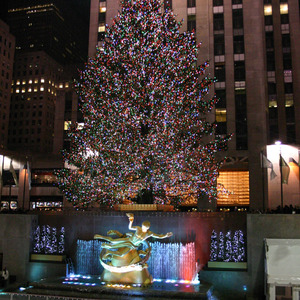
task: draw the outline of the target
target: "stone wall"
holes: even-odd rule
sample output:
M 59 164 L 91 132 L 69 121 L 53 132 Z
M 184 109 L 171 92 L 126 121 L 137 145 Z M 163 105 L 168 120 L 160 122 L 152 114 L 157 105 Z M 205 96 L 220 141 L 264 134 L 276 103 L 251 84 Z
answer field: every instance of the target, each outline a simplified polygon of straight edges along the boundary
M 213 284 L 216 289 L 230 294 L 251 295 L 256 299 L 264 299 L 264 238 L 291 239 L 300 239 L 300 215 L 260 214 L 226 213 L 177 213 L 155 212 L 135 212 L 134 225 L 139 225 L 145 220 L 149 220 L 151 224 L 151 231 L 158 233 L 174 232 L 174 236 L 167 240 L 171 242 L 196 242 L 196 258 L 201 269 L 200 274 L 200 279 Z M 63 264 L 29 262 L 31 247 L 31 238 L 32 230 L 36 224 L 60 227 L 64 225 L 66 232 L 66 254 L 73 259 L 76 253 L 76 243 L 78 239 L 85 240 L 91 240 L 96 233 L 104 235 L 108 230 L 113 229 L 128 233 L 128 219 L 125 212 L 112 212 L 108 213 L 84 212 L 86 213 L 45 214 L 37 216 L 31 215 L 12 215 L 0 214 L 0 253 L 3 253 L 3 266 L 7 267 L 12 275 L 16 275 L 18 281 L 28 281 L 51 276 L 61 276 L 66 271 Z M 212 271 L 204 268 L 209 258 L 211 233 L 213 229 L 217 231 L 235 230 L 240 229 L 247 232 L 247 255 L 248 269 L 244 271 L 223 271 Z
M 9 271 L 10 275 L 15 275 L 18 281 L 23 281 L 30 277 L 29 270 L 29 261 L 31 242 L 31 238 L 32 228 L 37 224 L 38 218 L 37 216 L 29 215 L 21 215 L 0 214 L 0 251 L 3 255 L 3 267 L 6 266 Z

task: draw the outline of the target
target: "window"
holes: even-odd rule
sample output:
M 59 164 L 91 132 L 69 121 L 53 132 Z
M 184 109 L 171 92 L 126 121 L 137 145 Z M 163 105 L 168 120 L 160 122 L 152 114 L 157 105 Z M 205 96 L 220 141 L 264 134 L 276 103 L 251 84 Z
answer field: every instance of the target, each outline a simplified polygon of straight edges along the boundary
M 215 134 L 219 136 L 222 135 L 226 135 L 227 133 L 227 122 L 217 122 L 217 126 L 215 130 Z M 225 109 L 225 113 L 226 115 L 226 111 Z
M 218 108 L 225 108 L 226 106 L 226 90 L 222 89 L 218 90 L 216 90 L 216 97 L 218 100 L 218 102 L 217 102 L 215 107 Z
M 272 15 L 272 5 L 264 5 L 264 14 L 265 16 L 269 16 Z
M 214 55 L 224 55 L 225 53 L 225 46 L 224 35 L 222 34 L 218 34 L 214 35 Z
M 223 0 L 213 0 L 213 6 L 223 6 Z
M 284 83 L 284 90 L 285 94 L 293 94 L 293 83 L 291 82 L 286 82 L 288 83 Z
M 277 94 L 276 89 L 276 83 L 274 82 L 268 82 L 268 95 L 275 95 Z
M 196 7 L 196 0 L 187 0 L 187 6 L 188 8 L 195 7 Z
M 217 204 L 220 206 L 238 206 L 249 205 L 249 171 L 236 171 L 220 170 L 219 175 L 217 179 L 219 193 L 218 194 Z M 220 187 L 223 186 L 230 193 L 222 193 Z
M 292 60 L 291 53 L 283 53 L 283 64 L 284 70 L 291 70 L 292 68 Z
M 196 16 L 194 15 L 190 15 L 188 16 L 187 25 L 187 31 L 192 32 L 192 31 L 196 31 Z
M 266 40 L 266 48 L 270 50 L 273 50 L 274 48 L 274 43 L 273 32 L 266 32 L 266 36 L 265 34 Z
M 232 5 L 238 4 L 242 4 L 242 0 L 232 0 Z
M 99 6 L 99 13 L 105 13 L 106 11 L 106 1 L 100 1 Z
M 243 10 L 241 9 L 235 9 L 235 11 L 234 9 L 232 13 L 233 21 L 233 29 L 242 29 L 243 27 Z
M 280 15 L 281 23 L 282 24 L 289 24 L 289 15 L 287 14 L 282 14 Z
M 215 114 L 216 122 L 226 122 L 226 109 L 224 108 L 218 108 L 215 110 Z
M 234 80 L 237 81 L 245 81 L 245 62 L 243 61 L 236 61 L 234 64 Z
M 281 3 L 280 6 L 280 14 L 288 14 L 288 4 L 286 3 Z
M 213 15 L 214 29 L 216 31 L 220 30 L 224 30 L 224 14 L 222 13 L 217 13 Z
M 215 76 L 216 78 L 219 82 L 224 81 L 225 81 L 225 64 L 216 64 L 215 67 Z
M 267 51 L 267 71 L 275 71 L 275 56 L 274 51 Z
M 242 35 L 238 35 L 233 37 L 234 45 L 234 54 L 240 54 L 244 53 L 244 36 Z
M 296 135 L 295 124 L 287 124 L 287 143 L 292 144 L 296 143 Z
M 247 150 L 248 146 L 247 133 L 247 110 L 246 95 L 245 90 L 241 90 L 240 92 L 236 92 L 235 97 L 236 119 L 236 149 L 239 150 Z
M 282 47 L 285 48 L 290 48 L 291 44 L 290 46 L 290 34 L 282 34 Z

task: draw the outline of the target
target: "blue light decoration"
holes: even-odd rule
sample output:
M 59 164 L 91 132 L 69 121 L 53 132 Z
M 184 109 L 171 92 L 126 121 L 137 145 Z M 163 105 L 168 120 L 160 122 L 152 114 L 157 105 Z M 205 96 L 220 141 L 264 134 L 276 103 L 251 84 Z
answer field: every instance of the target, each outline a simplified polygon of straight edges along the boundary
M 58 252 L 59 254 L 63 254 L 65 250 L 65 228 L 63 227 L 61 227 L 60 232 L 58 244 Z
M 33 252 L 36 253 L 41 253 L 41 235 L 40 226 L 37 226 L 35 231 L 34 234 L 34 243 Z
M 215 230 L 213 230 L 211 235 L 210 256 L 210 261 L 214 261 L 237 262 L 244 262 L 246 258 L 245 243 L 244 235 L 242 230 L 237 230 L 232 233 L 229 229 L 224 236 L 224 232 L 219 232 L 219 236 Z
M 52 253 L 57 253 L 58 249 L 57 235 L 57 231 L 56 227 L 52 227 L 51 232 L 52 230 L 51 237 L 51 245 Z
M 225 238 L 225 254 L 224 261 L 227 261 L 228 262 L 232 260 L 232 241 L 231 232 L 230 230 L 226 233 Z
M 224 236 L 223 232 L 220 232 L 219 234 L 218 249 L 218 261 L 224 261 L 224 257 L 225 253 L 224 248 Z
M 212 232 L 211 238 L 210 251 L 210 261 L 216 261 L 218 256 L 218 251 L 217 253 L 218 245 L 218 238 L 217 233 L 214 229 Z
M 65 233 L 64 228 L 63 226 L 60 230 L 60 235 L 58 240 L 57 235 L 57 229 L 56 227 L 52 227 L 48 225 L 44 225 L 42 226 L 38 225 L 35 230 L 34 232 L 33 243 L 33 253 L 42 254 L 63 254 L 64 252 L 64 245 Z

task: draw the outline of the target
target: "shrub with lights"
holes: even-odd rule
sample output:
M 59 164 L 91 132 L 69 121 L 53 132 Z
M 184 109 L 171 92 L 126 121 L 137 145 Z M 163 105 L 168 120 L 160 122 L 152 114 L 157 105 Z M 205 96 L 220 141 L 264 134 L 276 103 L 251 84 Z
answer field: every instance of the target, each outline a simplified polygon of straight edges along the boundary
M 219 232 L 219 235 L 214 229 L 211 236 L 210 253 L 210 261 L 238 262 L 244 262 L 246 259 L 245 242 L 244 233 L 240 230 L 234 231 L 234 233 L 228 231 L 224 234 L 223 232 Z
M 33 243 L 33 253 L 40 254 L 63 254 L 65 250 L 65 231 L 64 227 L 61 227 L 58 235 L 58 231 L 56 227 L 52 227 L 48 225 L 44 225 L 42 226 L 38 225 L 35 230 L 34 232 Z
M 65 160 L 75 168 L 66 168 L 58 172 L 59 186 L 66 198 L 75 208 L 83 209 L 94 203 L 110 206 L 121 202 L 126 198 L 134 198 L 142 191 L 157 203 L 165 203 L 179 194 L 181 198 L 192 196 L 196 198 L 201 193 L 208 194 L 210 200 L 215 199 L 217 192 L 217 179 L 220 163 L 214 155 L 225 148 L 229 136 L 222 139 L 214 137 L 216 125 L 207 121 L 206 116 L 214 106 L 217 100 L 214 96 L 209 95 L 209 89 L 214 80 L 204 75 L 209 63 L 198 64 L 197 59 L 200 45 L 196 43 L 195 32 L 180 32 L 182 22 L 176 20 L 172 11 L 168 9 L 164 10 L 159 0 L 122 0 L 120 12 L 113 21 L 111 26 L 106 28 L 106 35 L 102 46 L 98 50 L 95 57 L 89 60 L 76 86 L 81 101 L 80 106 L 85 125 L 71 124 L 69 132 L 71 147 L 70 151 L 64 153 Z

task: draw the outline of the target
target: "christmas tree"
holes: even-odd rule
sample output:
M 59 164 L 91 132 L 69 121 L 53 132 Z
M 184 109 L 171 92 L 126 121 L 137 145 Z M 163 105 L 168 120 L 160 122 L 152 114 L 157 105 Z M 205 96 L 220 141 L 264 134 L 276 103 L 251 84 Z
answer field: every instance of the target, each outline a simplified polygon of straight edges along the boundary
M 125 198 L 134 198 L 140 193 L 159 203 L 165 203 L 169 199 L 194 195 L 195 199 L 201 193 L 206 193 L 211 200 L 216 197 L 217 190 L 216 181 L 220 164 L 214 155 L 223 148 L 229 138 L 219 139 L 214 138 L 215 124 L 207 121 L 205 116 L 213 107 L 216 102 L 216 97 L 208 95 L 209 89 L 214 80 L 204 76 L 209 63 L 197 64 L 197 57 L 199 48 L 193 32 L 180 32 L 182 23 L 177 21 L 172 11 L 168 9 L 163 10 L 159 0 L 137 0 L 133 1 L 123 0 L 121 4 L 121 10 L 107 30 L 103 47 L 99 48 L 94 59 L 90 59 L 76 86 L 81 102 L 80 108 L 84 119 L 83 128 L 75 125 L 70 128 L 69 135 L 71 142 L 71 150 L 65 153 L 67 163 L 77 168 L 65 169 L 58 171 L 59 185 L 65 196 L 76 208 L 86 208 L 89 204 L 98 203 L 108 205 L 119 203 Z

